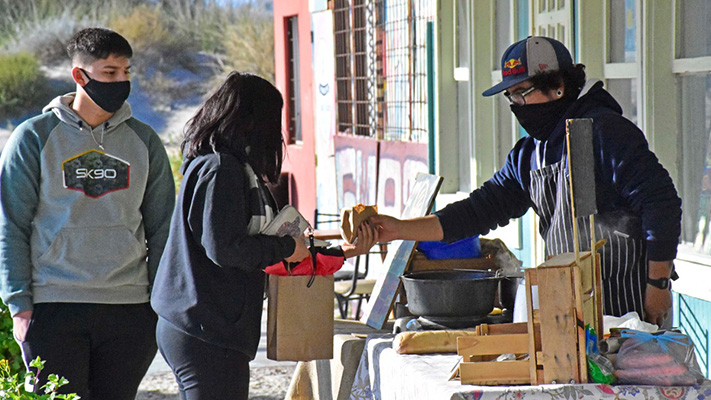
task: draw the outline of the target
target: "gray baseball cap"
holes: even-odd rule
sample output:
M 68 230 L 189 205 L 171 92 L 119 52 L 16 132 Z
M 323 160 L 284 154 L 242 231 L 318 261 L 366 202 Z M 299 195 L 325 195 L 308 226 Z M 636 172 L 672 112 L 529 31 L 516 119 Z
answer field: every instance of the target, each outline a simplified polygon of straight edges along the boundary
M 502 81 L 482 93 L 485 96 L 492 96 L 530 78 L 539 73 L 558 70 L 571 67 L 573 64 L 571 55 L 567 48 L 560 42 L 551 38 L 539 36 L 532 36 L 510 45 L 504 53 L 501 60 Z

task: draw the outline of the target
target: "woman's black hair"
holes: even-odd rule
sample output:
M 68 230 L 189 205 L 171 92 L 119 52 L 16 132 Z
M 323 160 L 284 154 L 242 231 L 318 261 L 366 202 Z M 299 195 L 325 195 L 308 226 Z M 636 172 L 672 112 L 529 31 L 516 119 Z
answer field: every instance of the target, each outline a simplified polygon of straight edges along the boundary
M 203 154 L 222 152 L 232 154 L 241 159 L 246 159 L 257 175 L 275 184 L 281 172 L 284 144 L 282 134 L 281 116 L 283 104 L 281 93 L 269 82 L 257 75 L 235 72 L 231 72 L 225 80 L 210 96 L 186 125 L 184 142 L 180 146 L 186 159 L 192 159 Z
M 560 70 L 542 73 L 533 76 L 530 80 L 533 85 L 542 92 L 546 93 L 552 90 L 556 90 L 562 86 L 565 88 L 564 98 L 576 99 L 585 83 L 586 78 L 585 71 L 585 65 L 581 64 L 576 64 L 568 68 Z

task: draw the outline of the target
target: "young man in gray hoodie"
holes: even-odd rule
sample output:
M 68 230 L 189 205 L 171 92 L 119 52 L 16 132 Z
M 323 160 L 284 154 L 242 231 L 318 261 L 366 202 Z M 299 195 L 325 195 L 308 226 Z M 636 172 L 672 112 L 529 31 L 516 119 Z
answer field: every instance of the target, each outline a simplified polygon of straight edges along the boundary
M 75 392 L 85 399 L 134 399 L 140 382 L 156 353 L 155 334 L 156 317 L 149 304 L 150 290 L 168 233 L 175 193 L 171 170 L 164 146 L 154 130 L 133 117 L 129 103 L 131 46 L 121 35 L 108 29 L 90 28 L 78 32 L 66 47 L 72 62 L 71 76 L 76 83 L 76 92 L 57 97 L 39 115 L 24 122 L 13 132 L 0 158 L 0 293 L 13 318 L 15 337 L 21 347 L 26 365 L 37 356 L 46 361 L 45 371 L 66 377 L 70 382 L 61 392 Z

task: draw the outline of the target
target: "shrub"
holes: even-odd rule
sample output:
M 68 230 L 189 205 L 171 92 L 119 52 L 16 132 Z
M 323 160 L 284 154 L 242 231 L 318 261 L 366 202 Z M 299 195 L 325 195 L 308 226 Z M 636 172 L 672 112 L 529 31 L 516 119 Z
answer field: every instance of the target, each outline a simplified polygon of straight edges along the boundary
M 47 383 L 40 387 L 41 393 L 34 393 L 33 390 L 39 383 L 38 377 L 43 369 L 45 362 L 38 357 L 31 362 L 30 366 L 38 372 L 27 372 L 24 379 L 20 380 L 17 374 L 11 372 L 6 360 L 0 360 L 0 398 L 10 400 L 47 400 L 51 399 L 68 400 L 73 400 L 81 398 L 75 394 L 57 394 L 57 390 L 68 383 L 66 379 L 53 374 L 49 374 Z
M 24 21 L 14 27 L 14 38 L 4 46 L 8 53 L 28 52 L 33 54 L 44 64 L 53 64 L 60 60 L 68 60 L 66 52 L 66 44 L 75 32 L 90 26 L 101 26 L 101 23 L 86 16 L 80 18 L 74 17 L 68 10 L 63 13 L 40 20 L 30 20 Z
M 0 14 L 0 42 L 5 43 L 5 47 L 8 52 L 26 51 L 33 53 L 44 63 L 53 63 L 59 60 L 66 59 L 65 47 L 67 42 L 74 33 L 83 28 L 97 26 L 106 26 L 106 22 L 116 15 L 122 15 L 127 13 L 135 7 L 138 2 L 144 2 L 144 0 L 107 0 L 100 2 L 93 0 L 0 0 L 0 10 L 7 11 Z
M 47 81 L 39 67 L 39 63 L 36 57 L 28 53 L 18 53 L 16 54 L 0 54 L 0 96 L 0 120 L 6 119 L 26 112 L 27 109 L 37 105 L 44 96 L 47 86 Z
M 186 54 L 194 48 L 189 38 L 179 32 L 170 25 L 167 16 L 163 15 L 159 9 L 149 7 L 145 5 L 141 5 L 125 16 L 120 16 L 111 21 L 111 27 L 125 37 L 131 44 L 135 52 L 141 54 L 137 62 L 148 61 L 152 64 L 156 62 L 160 63 L 167 62 L 173 64 L 184 59 Z M 170 68 L 175 66 L 170 64 Z
M 227 68 L 247 72 L 251 72 L 259 75 L 270 81 L 274 82 L 274 36 L 273 21 L 270 15 L 245 9 L 238 21 L 228 27 L 225 37 L 226 49 L 225 53 L 226 57 L 225 63 Z
M 168 148 L 167 152 L 173 175 L 176 191 L 176 195 L 179 191 L 182 180 L 182 175 L 180 172 L 180 168 L 182 165 L 183 160 L 182 158 L 182 154 L 179 148 L 175 147 L 171 147 L 173 148 Z
M 134 56 L 132 62 L 133 78 L 150 97 L 154 104 L 162 105 L 169 104 L 172 100 L 181 98 L 194 92 L 194 88 L 186 87 L 184 82 L 174 78 L 172 72 L 181 69 L 191 72 L 197 71 L 198 67 L 194 61 L 192 40 L 181 31 L 175 28 L 170 19 L 163 11 L 154 7 L 143 5 L 136 8 L 129 14 L 115 18 L 111 23 L 111 28 L 123 35 L 131 44 L 134 50 Z
M 184 35 L 193 38 L 201 50 L 213 53 L 224 53 L 224 35 L 225 27 L 235 23 L 239 8 L 233 2 L 217 0 L 157 0 L 158 6 L 162 11 L 172 22 L 174 27 Z

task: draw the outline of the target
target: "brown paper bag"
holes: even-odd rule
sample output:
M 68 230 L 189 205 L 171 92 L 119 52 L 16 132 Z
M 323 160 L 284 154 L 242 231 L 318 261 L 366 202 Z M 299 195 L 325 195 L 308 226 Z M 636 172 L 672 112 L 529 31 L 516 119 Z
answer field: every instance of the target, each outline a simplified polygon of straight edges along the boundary
M 334 281 L 333 276 L 316 276 L 311 287 L 306 287 L 312 276 L 285 276 L 269 275 L 267 334 L 267 358 L 279 361 L 307 361 L 321 359 L 331 359 L 333 355 L 334 309 Z

